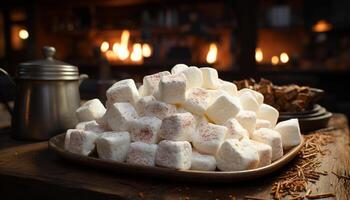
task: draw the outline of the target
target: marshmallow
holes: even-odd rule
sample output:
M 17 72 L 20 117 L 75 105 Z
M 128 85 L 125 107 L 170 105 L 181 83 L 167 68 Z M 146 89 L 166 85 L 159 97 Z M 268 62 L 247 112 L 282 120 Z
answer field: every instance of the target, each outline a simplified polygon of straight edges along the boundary
M 217 125 L 203 121 L 198 125 L 197 130 L 193 135 L 192 133 L 192 142 L 194 147 L 200 152 L 206 154 L 215 155 L 220 146 L 224 141 L 226 136 L 227 130 L 228 129 L 224 126 Z
M 139 97 L 141 97 L 146 96 L 145 91 L 145 87 L 146 86 L 142 85 L 138 88 Z
M 236 96 L 237 94 L 237 87 L 234 83 L 226 81 L 224 81 L 220 79 L 219 81 L 220 83 L 218 89 L 222 90 L 228 93 L 228 94 L 232 96 Z
M 181 141 L 185 140 L 186 141 L 190 141 L 190 137 L 191 133 L 195 132 L 196 128 L 196 122 L 194 117 L 191 113 L 187 112 L 188 113 L 177 113 L 163 119 L 160 129 L 160 136 L 162 139 L 169 140 Z
M 188 66 L 184 64 L 176 64 L 171 70 L 171 74 L 175 75 L 176 74 L 180 73 L 185 70 L 188 69 Z
M 67 132 L 69 132 L 66 139 L 69 139 L 69 142 L 65 142 L 67 145 L 66 149 L 70 152 L 79 154 L 87 156 L 88 155 L 94 150 L 95 146 L 95 142 L 98 137 L 99 136 L 95 133 L 88 131 L 87 131 L 75 129 L 73 130 Z
M 210 100 L 210 96 L 208 92 L 204 89 L 200 88 L 191 88 L 187 93 L 187 97 L 185 102 L 183 105 L 184 108 L 189 111 L 195 114 L 200 116 L 204 115 L 207 108 L 209 104 Z
M 222 144 L 215 157 L 217 162 L 217 167 L 222 171 L 237 171 L 253 169 L 257 167 L 259 163 L 259 155 L 255 147 L 251 144 L 247 142 L 240 142 L 239 140 L 235 139 L 228 139 Z
M 130 130 L 130 132 L 131 140 L 135 142 L 142 142 L 150 144 L 154 144 L 158 142 L 158 132 L 162 123 L 163 122 L 159 119 L 155 117 L 141 117 L 131 122 L 129 130 Z
M 144 116 L 145 111 L 145 107 L 150 103 L 148 102 L 155 101 L 157 100 L 152 96 L 144 96 L 140 98 L 135 107 L 136 111 L 138 112 L 139 116 Z
M 185 102 L 186 84 L 186 79 L 185 75 L 181 74 L 177 74 L 179 75 L 173 75 L 165 76 L 161 77 L 161 79 L 159 83 L 159 95 L 161 100 L 166 103 L 175 104 L 180 104 L 184 102 Z
M 283 121 L 278 123 L 275 128 L 274 130 L 278 131 L 280 134 L 282 138 L 282 142 L 284 150 L 285 149 L 290 149 L 291 147 L 299 145 L 301 142 L 301 137 L 300 130 L 299 126 L 298 119 L 291 119 L 289 120 Z
M 166 71 L 163 71 L 158 73 L 146 76 L 143 79 L 143 92 L 144 96 L 153 95 L 154 92 L 158 90 L 158 87 L 161 77 L 169 75 L 171 75 L 170 72 Z
M 186 79 L 186 85 L 187 89 L 194 88 L 200 88 L 202 86 L 203 82 L 203 78 L 202 73 L 200 69 L 196 67 L 190 67 L 180 72 L 183 73 L 185 75 Z
M 130 147 L 127 156 L 126 162 L 131 164 L 147 166 L 155 166 L 155 160 L 157 148 L 157 145 L 153 144 L 149 144 L 141 142 L 134 142 L 130 144 Z
M 206 114 L 210 120 L 211 120 L 217 124 L 223 124 L 230 118 L 234 117 L 238 114 L 240 110 L 240 106 L 239 101 L 235 98 L 225 94 L 224 94 L 220 96 L 206 109 Z
M 76 110 L 76 114 L 80 122 L 95 120 L 103 116 L 106 111 L 105 107 L 103 105 L 100 101 L 99 99 L 93 99 L 86 102 L 80 107 Z
M 100 125 L 94 120 L 86 122 L 81 122 L 76 125 L 76 129 L 80 129 L 82 130 L 89 131 L 97 133 L 101 133 L 106 131 L 105 128 Z
M 238 122 L 242 125 L 242 127 L 248 131 L 250 135 L 253 134 L 255 128 L 256 122 L 256 113 L 251 111 L 249 111 L 241 110 L 237 115 L 236 117 L 235 117 Z
M 191 166 L 191 158 L 192 150 L 191 145 L 189 142 L 185 141 L 175 141 L 163 140 L 158 144 L 158 148 L 156 154 L 156 165 L 169 168 L 186 170 L 190 168 Z
M 158 118 L 162 120 L 164 118 L 176 113 L 177 111 L 177 109 L 175 105 L 168 104 L 160 101 L 151 101 L 145 106 L 143 116 L 153 116 Z
M 226 126 L 228 130 L 226 135 L 226 139 L 237 139 L 239 140 L 245 138 L 249 138 L 249 132 L 245 129 L 242 126 L 235 118 L 230 118 L 232 119 L 227 120 L 224 126 Z
M 216 162 L 215 157 L 210 155 L 200 154 L 199 152 L 193 151 L 192 150 L 191 163 L 191 170 L 208 171 L 215 171 L 216 167 Z
M 223 90 L 212 90 L 208 89 L 210 90 L 205 90 L 208 92 L 209 96 L 209 102 L 208 100 L 209 104 L 207 105 L 211 105 L 219 96 L 225 95 L 225 94 L 229 96 L 229 94 Z
M 256 122 L 255 129 L 257 130 L 261 128 L 272 128 L 270 121 L 261 119 L 257 119 Z
M 240 94 L 246 92 L 248 92 L 252 94 L 254 96 L 260 106 L 262 104 L 264 100 L 264 96 L 261 93 L 251 89 L 247 88 L 244 88 L 240 90 L 239 89 L 238 94 Z
M 139 93 L 134 81 L 135 80 L 129 79 L 124 79 L 126 80 L 122 80 L 115 83 L 106 91 L 107 100 L 111 103 L 122 102 L 127 102 L 132 104 L 135 105 L 139 98 Z
M 124 162 L 126 158 L 129 149 L 130 143 L 130 136 L 128 132 L 104 132 L 96 141 L 97 152 L 100 159 L 111 160 L 120 162 Z
M 106 115 L 107 121 L 110 128 L 115 131 L 128 131 L 130 124 L 130 122 L 139 117 L 136 111 L 133 106 L 129 103 L 115 103 L 107 110 Z
M 248 110 L 250 111 L 257 112 L 260 106 L 256 98 L 252 92 L 246 90 L 242 91 L 240 90 L 238 93 L 238 98 L 244 110 Z
M 270 164 L 271 164 L 272 154 L 272 150 L 271 146 L 270 146 L 266 144 L 262 143 L 252 140 L 249 141 L 254 145 L 254 146 L 258 152 L 259 156 L 259 161 L 258 168 L 266 166 Z
M 263 128 L 256 130 L 252 136 L 253 141 L 254 140 L 268 145 L 271 146 L 272 150 L 272 161 L 274 161 L 278 159 L 283 156 L 283 151 L 281 135 L 278 132 L 271 129 Z
M 71 132 L 76 131 L 82 131 L 82 129 L 77 129 L 79 130 L 75 129 L 68 129 L 66 132 L 65 136 L 64 147 L 66 149 L 68 149 L 68 144 L 69 146 Z
M 200 69 L 202 73 L 203 79 L 203 86 L 201 87 L 208 89 L 217 89 L 220 84 L 218 76 L 218 73 L 216 69 L 207 67 L 202 67 L 204 68 L 200 68 Z
M 270 121 L 271 125 L 271 127 L 274 127 L 276 124 L 279 116 L 279 112 L 273 107 L 269 105 L 265 104 L 262 104 L 259 108 L 258 112 L 257 113 L 257 117 L 258 119 L 262 119 Z

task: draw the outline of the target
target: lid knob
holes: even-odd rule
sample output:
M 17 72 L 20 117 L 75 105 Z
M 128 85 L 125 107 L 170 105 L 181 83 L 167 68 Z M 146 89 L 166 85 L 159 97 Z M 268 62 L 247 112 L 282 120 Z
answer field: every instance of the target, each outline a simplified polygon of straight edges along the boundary
M 43 49 L 43 53 L 46 59 L 51 60 L 53 60 L 53 55 L 54 55 L 56 51 L 54 47 L 50 46 L 44 46 Z

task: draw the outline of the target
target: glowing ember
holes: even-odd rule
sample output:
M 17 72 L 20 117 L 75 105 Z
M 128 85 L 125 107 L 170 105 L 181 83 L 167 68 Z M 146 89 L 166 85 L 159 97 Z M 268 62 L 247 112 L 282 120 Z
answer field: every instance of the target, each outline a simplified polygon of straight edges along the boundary
M 215 43 L 211 43 L 209 49 L 209 50 L 206 57 L 206 61 L 211 64 L 216 62 L 217 58 L 218 49 L 216 44 Z
M 333 27 L 333 25 L 325 20 L 319 20 L 314 26 L 313 24 L 312 30 L 315 32 L 325 32 L 330 31 Z
M 135 62 L 141 61 L 142 59 L 142 48 L 140 43 L 135 43 L 133 46 L 133 52 L 131 54 L 130 59 Z
M 101 52 L 107 52 L 109 48 L 109 43 L 105 41 L 103 42 L 102 43 L 100 47 Z
M 258 62 L 262 62 L 263 58 L 263 53 L 261 49 L 259 48 L 258 47 L 255 51 L 255 60 Z
M 277 65 L 279 62 L 279 57 L 277 56 L 273 56 L 271 59 L 272 66 L 273 65 Z
M 283 63 L 287 63 L 289 61 L 289 57 L 287 53 L 284 52 L 280 54 L 280 61 Z
M 114 54 L 116 53 L 111 50 L 109 50 L 106 52 L 106 56 L 107 60 L 112 61 L 118 60 L 116 59 L 118 58 L 117 54 Z
M 150 57 L 152 54 L 152 50 L 149 44 L 145 43 L 142 45 L 142 53 L 143 57 Z

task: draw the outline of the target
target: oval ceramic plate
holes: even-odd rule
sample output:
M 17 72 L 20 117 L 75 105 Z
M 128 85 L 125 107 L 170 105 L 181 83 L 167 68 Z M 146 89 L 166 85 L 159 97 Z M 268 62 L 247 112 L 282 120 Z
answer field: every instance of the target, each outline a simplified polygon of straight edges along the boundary
M 300 151 L 303 145 L 303 137 L 302 139 L 302 143 L 286 152 L 284 156 L 271 164 L 267 166 L 260 168 L 250 170 L 226 172 L 218 171 L 213 171 L 209 172 L 205 171 L 183 170 L 178 170 L 159 167 L 152 167 L 135 165 L 99 159 L 100 158 L 89 156 L 84 156 L 66 151 L 64 148 L 64 138 L 65 134 L 61 134 L 54 137 L 49 140 L 49 148 L 55 152 L 60 156 L 71 161 L 85 165 L 87 165 L 98 168 L 110 170 L 122 174 L 127 173 L 135 175 L 147 176 L 161 178 L 184 181 L 189 181 L 200 182 L 209 180 L 212 182 L 233 182 L 252 179 L 260 177 L 271 173 L 281 168 L 293 159 Z

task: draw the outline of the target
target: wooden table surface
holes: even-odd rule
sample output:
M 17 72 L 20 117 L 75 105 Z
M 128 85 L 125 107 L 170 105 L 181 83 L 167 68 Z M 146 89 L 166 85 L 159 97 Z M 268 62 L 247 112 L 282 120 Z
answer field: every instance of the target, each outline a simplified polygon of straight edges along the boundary
M 246 195 L 267 199 L 271 199 L 270 192 L 273 182 L 283 171 L 287 170 L 291 166 L 286 166 L 281 170 L 263 178 L 251 181 L 236 183 L 211 184 L 210 181 L 200 183 L 176 182 L 168 180 L 160 180 L 155 178 L 148 178 L 138 177 L 114 173 L 72 163 L 61 158 L 49 150 L 47 142 L 41 142 L 31 143 L 12 140 L 9 135 L 10 129 L 0 132 L 0 199 L 17 199 L 21 198 L 38 199 L 122 199 L 210 199 L 243 199 Z M 330 132 L 335 138 L 335 142 L 327 145 L 331 153 L 321 158 L 322 164 L 320 170 L 329 172 L 327 176 L 321 176 L 320 180 L 314 184 L 309 183 L 313 193 L 332 192 L 336 194 L 336 199 L 350 199 L 350 180 L 344 179 L 340 179 L 330 172 L 335 172 L 341 174 L 350 174 L 350 146 L 348 122 L 345 116 L 340 114 L 335 114 L 330 123 L 329 127 L 335 127 Z

